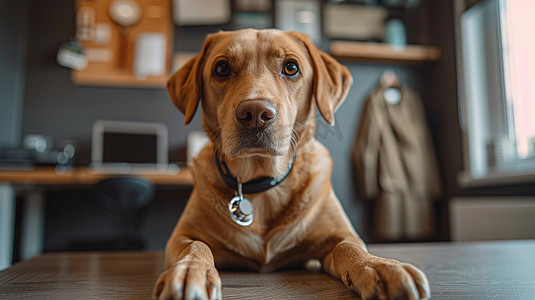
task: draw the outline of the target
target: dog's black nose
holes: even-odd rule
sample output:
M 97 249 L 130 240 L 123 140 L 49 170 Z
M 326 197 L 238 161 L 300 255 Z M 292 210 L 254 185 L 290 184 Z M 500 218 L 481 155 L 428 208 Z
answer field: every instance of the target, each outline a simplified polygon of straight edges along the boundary
M 249 129 L 253 129 L 262 130 L 268 127 L 276 118 L 277 114 L 275 105 L 269 100 L 259 99 L 253 100 L 246 100 L 241 102 L 236 109 L 236 116 L 238 120 L 242 123 Z

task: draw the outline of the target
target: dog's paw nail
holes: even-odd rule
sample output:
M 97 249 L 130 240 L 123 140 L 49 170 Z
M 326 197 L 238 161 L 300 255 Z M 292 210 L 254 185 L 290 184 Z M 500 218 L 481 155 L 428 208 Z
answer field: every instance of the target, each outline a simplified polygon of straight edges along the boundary
M 186 294 L 186 298 L 184 299 L 191 300 L 207 300 L 207 298 L 205 292 L 204 292 L 197 286 L 196 285 L 188 287 Z
M 210 300 L 218 300 L 220 299 L 218 289 L 215 285 L 212 285 L 211 288 L 211 293 Z
M 423 287 L 420 285 L 417 286 L 419 293 L 420 297 L 423 299 L 429 299 L 431 298 L 431 294 L 430 290 L 428 286 L 427 287 Z
M 164 287 L 165 282 L 164 281 L 160 281 L 155 287 L 154 289 L 152 298 L 154 299 L 158 299 Z

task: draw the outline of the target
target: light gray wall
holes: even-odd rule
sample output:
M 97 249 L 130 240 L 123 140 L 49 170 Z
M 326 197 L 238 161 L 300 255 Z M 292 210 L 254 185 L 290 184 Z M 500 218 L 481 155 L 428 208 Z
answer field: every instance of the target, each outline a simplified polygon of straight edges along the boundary
M 19 145 L 22 122 L 23 90 L 26 33 L 27 17 L 27 7 L 26 0 L 18 1 L 1 1 L 0 4 L 0 115 L 0 149 L 7 147 L 15 147 Z

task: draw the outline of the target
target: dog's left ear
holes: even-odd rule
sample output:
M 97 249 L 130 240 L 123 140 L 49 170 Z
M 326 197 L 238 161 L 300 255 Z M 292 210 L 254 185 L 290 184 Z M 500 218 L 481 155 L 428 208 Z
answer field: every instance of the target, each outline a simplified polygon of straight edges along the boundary
M 167 84 L 167 89 L 170 97 L 175 106 L 185 115 L 185 125 L 191 122 L 196 111 L 200 100 L 202 96 L 202 76 L 203 60 L 209 46 L 214 36 L 210 35 L 207 38 L 202 48 L 201 53 L 191 59 L 168 79 Z
M 329 55 L 320 50 L 313 44 L 308 35 L 297 32 L 287 32 L 303 42 L 309 53 L 312 63 L 314 71 L 314 95 L 319 112 L 328 124 L 334 125 L 334 112 L 342 103 L 346 97 L 353 80 L 351 75 L 347 68 L 339 63 Z

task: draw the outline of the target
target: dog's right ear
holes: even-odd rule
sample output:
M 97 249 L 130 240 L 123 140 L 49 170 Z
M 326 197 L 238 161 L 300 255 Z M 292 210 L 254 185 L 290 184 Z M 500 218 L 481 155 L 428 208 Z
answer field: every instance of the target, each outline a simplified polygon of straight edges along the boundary
M 191 59 L 168 79 L 167 84 L 167 89 L 170 97 L 174 104 L 185 116 L 185 125 L 190 123 L 196 111 L 203 92 L 202 71 L 204 58 L 212 40 L 212 36 L 208 36 L 202 48 L 201 53 Z

